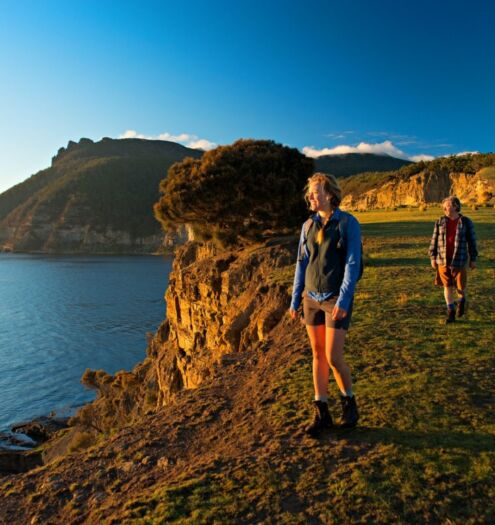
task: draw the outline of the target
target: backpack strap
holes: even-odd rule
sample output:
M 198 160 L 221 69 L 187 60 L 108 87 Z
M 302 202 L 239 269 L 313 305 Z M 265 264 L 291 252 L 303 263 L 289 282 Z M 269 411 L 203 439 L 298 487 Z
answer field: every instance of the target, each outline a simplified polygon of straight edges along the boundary
M 314 221 L 312 217 L 310 217 L 304 222 L 303 227 L 303 241 L 301 245 L 299 256 L 299 260 L 303 259 L 305 255 L 305 249 L 307 242 L 308 234 L 311 227 Z
M 347 242 L 346 244 L 347 239 L 348 219 L 348 215 L 342 214 L 338 224 L 340 239 L 338 243 L 338 247 L 344 250 L 344 253 L 347 254 Z M 357 279 L 359 281 L 361 278 L 364 270 L 363 253 L 363 245 L 361 240 L 361 256 L 359 264 L 359 271 Z
M 348 222 L 347 215 L 341 213 L 341 216 L 338 222 L 338 226 L 340 237 L 339 243 L 342 248 L 346 250 L 347 250 L 346 242 L 347 238 L 347 228 Z

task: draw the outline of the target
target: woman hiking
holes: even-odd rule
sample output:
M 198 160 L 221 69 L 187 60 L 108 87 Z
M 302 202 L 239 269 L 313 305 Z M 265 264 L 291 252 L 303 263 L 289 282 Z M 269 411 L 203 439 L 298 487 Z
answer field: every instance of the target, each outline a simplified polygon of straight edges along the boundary
M 323 429 L 333 427 L 332 419 L 328 409 L 328 385 L 330 368 L 341 393 L 342 415 L 342 427 L 354 427 L 358 420 L 358 412 L 353 390 L 350 370 L 343 357 L 345 339 L 352 315 L 354 289 L 361 272 L 361 236 L 359 223 L 354 216 L 339 209 L 341 198 L 341 190 L 334 176 L 321 173 L 316 173 L 308 179 L 305 197 L 313 214 L 303 225 L 300 238 L 291 303 L 289 312 L 292 319 L 298 318 L 301 298 L 303 302 L 303 317 L 312 350 L 313 359 L 314 407 L 314 420 L 305 430 L 311 437 L 317 437 Z

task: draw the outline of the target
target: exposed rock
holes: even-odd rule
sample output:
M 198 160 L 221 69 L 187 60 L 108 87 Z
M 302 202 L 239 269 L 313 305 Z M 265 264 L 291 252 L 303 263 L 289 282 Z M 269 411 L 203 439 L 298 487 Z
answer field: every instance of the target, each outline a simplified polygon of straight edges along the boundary
M 194 388 L 213 373 L 214 367 L 221 362 L 223 356 L 243 351 L 264 340 L 288 309 L 289 299 L 286 289 L 269 282 L 269 275 L 277 269 L 291 264 L 295 258 L 296 243 L 292 238 L 275 246 L 261 246 L 248 248 L 242 251 L 217 253 L 215 246 L 210 244 L 202 245 L 191 243 L 180 249 L 176 255 L 166 295 L 167 305 L 167 323 L 150 342 L 149 353 L 155 370 L 159 388 L 158 405 L 168 403 L 171 396 L 182 388 Z
M 482 169 L 475 174 L 461 173 L 451 173 L 439 171 L 423 171 L 405 180 L 397 177 L 381 186 L 360 194 L 348 193 L 342 201 L 342 208 L 356 210 L 364 210 L 386 208 L 391 208 L 399 206 L 416 206 L 427 203 L 437 203 L 447 196 L 455 194 L 460 198 L 463 203 L 483 204 L 491 200 L 495 194 L 495 185 L 492 178 L 485 176 L 486 170 Z
M 51 438 L 54 434 L 60 430 L 68 427 L 68 418 L 40 417 L 32 421 L 17 424 L 12 427 L 12 431 L 15 433 L 20 433 L 26 435 L 37 443 L 41 443 Z
M 219 367 L 236 366 L 240 354 L 261 344 L 287 311 L 290 300 L 286 287 L 273 282 L 272 277 L 279 269 L 293 265 L 297 248 L 297 238 L 289 237 L 235 251 L 221 251 L 213 244 L 188 243 L 177 250 L 166 296 L 167 306 L 167 318 L 148 342 L 147 358 L 130 372 L 119 372 L 114 377 L 102 371 L 87 371 L 81 381 L 98 392 L 96 400 L 80 410 L 70 423 L 103 432 L 129 424 L 169 403 L 176 394 L 184 389 L 198 388 L 205 379 L 214 376 Z
M 46 208 L 41 204 L 27 214 L 21 212 L 12 214 L 0 229 L 0 250 L 9 251 L 93 253 L 151 253 L 164 249 L 163 235 L 159 233 L 145 237 L 133 237 L 129 232 L 116 230 L 109 227 L 101 228 L 85 223 L 84 217 L 90 212 L 71 200 L 70 198 L 54 223 L 53 218 L 53 210 Z M 181 235 L 173 238 L 171 242 L 178 243 Z M 169 245 L 170 240 L 166 238 Z

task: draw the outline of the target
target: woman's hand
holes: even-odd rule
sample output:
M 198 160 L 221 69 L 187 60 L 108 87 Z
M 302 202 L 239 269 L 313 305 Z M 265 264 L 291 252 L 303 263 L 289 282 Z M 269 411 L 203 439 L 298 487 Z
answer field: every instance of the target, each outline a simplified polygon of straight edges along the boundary
M 289 309 L 289 314 L 291 318 L 291 319 L 295 320 L 299 318 L 300 317 L 299 313 L 295 310 L 293 309 Z
M 436 269 L 437 268 L 437 264 L 435 260 L 436 259 L 431 259 L 431 265 L 433 269 Z
M 470 269 L 474 270 L 475 268 L 476 270 L 476 262 L 474 261 L 470 261 L 469 265 Z
M 336 321 L 344 319 L 347 315 L 347 310 L 344 309 L 337 306 L 334 306 L 333 310 L 332 311 L 332 320 Z

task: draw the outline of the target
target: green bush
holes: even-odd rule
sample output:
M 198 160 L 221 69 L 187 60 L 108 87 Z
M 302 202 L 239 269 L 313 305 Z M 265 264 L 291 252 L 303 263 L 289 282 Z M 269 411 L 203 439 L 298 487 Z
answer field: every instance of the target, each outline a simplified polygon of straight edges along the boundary
M 162 198 L 155 205 L 155 215 L 167 231 L 173 230 L 179 225 L 188 223 L 197 239 L 212 239 L 221 245 L 249 242 L 259 239 L 263 234 L 279 234 L 300 225 L 307 213 L 301 191 L 313 170 L 313 161 L 303 155 L 296 149 L 287 147 L 268 140 L 239 140 L 232 145 L 219 147 L 204 154 L 201 159 L 188 158 L 172 166 L 168 172 L 168 177 L 160 183 Z

